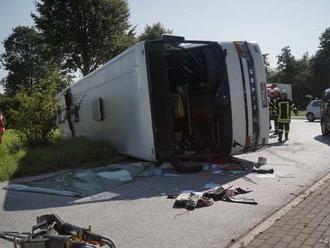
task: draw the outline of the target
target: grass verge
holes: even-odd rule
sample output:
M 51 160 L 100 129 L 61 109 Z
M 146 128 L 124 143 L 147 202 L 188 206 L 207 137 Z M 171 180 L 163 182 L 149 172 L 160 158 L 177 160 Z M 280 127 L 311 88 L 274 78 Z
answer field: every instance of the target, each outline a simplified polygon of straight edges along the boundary
M 27 176 L 64 169 L 79 168 L 86 168 L 95 167 L 118 161 L 124 159 L 125 157 L 117 154 L 111 145 L 104 142 L 91 141 L 85 138 L 63 139 L 57 138 L 51 143 L 30 148 L 26 147 L 20 140 L 16 132 L 11 130 L 5 132 L 3 139 L 4 142 L 0 145 L 0 181 L 2 181 L 18 177 Z
M 306 116 L 307 111 L 301 111 L 299 110 L 297 115 L 294 114 L 293 116 L 303 117 L 307 117 Z

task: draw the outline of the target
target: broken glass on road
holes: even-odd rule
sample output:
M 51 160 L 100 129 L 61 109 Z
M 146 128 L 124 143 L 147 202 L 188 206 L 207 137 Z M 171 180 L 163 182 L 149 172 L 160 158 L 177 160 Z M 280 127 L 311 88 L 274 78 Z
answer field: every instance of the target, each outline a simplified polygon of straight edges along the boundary
M 134 162 L 136 163 L 120 164 L 113 164 L 105 167 L 90 169 L 84 169 L 65 171 L 53 174 L 48 177 L 41 178 L 34 180 L 28 180 L 18 183 L 12 183 L 5 187 L 5 189 L 10 190 L 43 193 L 67 196 L 80 197 L 84 197 L 96 194 L 110 189 L 134 180 L 137 177 L 141 177 L 159 175 L 159 169 L 154 168 L 153 163 L 147 162 Z

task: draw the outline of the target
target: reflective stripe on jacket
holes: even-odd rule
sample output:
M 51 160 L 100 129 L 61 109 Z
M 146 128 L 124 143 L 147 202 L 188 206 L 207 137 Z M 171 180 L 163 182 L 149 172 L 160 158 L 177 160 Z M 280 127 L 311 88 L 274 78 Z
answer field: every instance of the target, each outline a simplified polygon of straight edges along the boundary
M 291 100 L 287 99 L 283 100 L 279 99 L 274 106 L 274 108 L 277 113 L 277 118 L 278 122 L 283 123 L 290 123 L 291 119 L 291 112 L 297 112 L 297 109 Z
M 277 103 L 278 99 L 277 98 L 275 99 L 271 99 L 269 103 L 269 111 L 271 119 L 276 119 L 277 117 L 277 111 L 275 109 L 276 107 L 275 106 Z

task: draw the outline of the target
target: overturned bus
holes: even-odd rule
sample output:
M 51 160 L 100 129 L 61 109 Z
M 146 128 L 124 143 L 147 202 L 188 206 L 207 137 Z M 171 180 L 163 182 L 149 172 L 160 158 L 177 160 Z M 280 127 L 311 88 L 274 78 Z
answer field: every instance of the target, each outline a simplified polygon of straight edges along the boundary
M 61 133 L 64 137 L 82 136 L 97 140 L 109 141 L 121 153 L 150 161 L 157 161 L 206 155 L 234 155 L 257 149 L 268 143 L 269 119 L 265 71 L 261 52 L 257 44 L 249 42 L 219 42 L 186 40 L 182 37 L 165 35 L 162 39 L 139 42 L 63 91 L 58 98 L 59 107 L 58 118 Z

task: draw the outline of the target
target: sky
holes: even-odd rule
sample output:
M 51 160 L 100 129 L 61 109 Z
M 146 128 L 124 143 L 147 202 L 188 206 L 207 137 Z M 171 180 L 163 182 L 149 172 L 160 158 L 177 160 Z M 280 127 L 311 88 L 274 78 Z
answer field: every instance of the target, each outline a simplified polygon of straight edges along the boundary
M 318 47 L 320 34 L 330 25 L 330 0 L 248 0 L 225 1 L 221 0 L 149 0 L 128 0 L 130 7 L 130 22 L 133 26 L 137 25 L 137 33 L 142 32 L 145 25 L 160 22 L 165 26 L 173 30 L 173 34 L 181 35 L 189 39 L 220 41 L 245 40 L 257 42 L 263 53 L 268 53 L 271 66 L 276 68 L 276 57 L 284 46 L 290 46 L 293 55 L 299 58 L 306 52 L 313 56 Z M 18 25 L 34 25 L 30 14 L 35 11 L 34 0 L 0 0 L 0 53 L 4 52 L 2 41 L 11 33 L 13 28 Z M 8 73 L 0 67 L 0 79 Z

